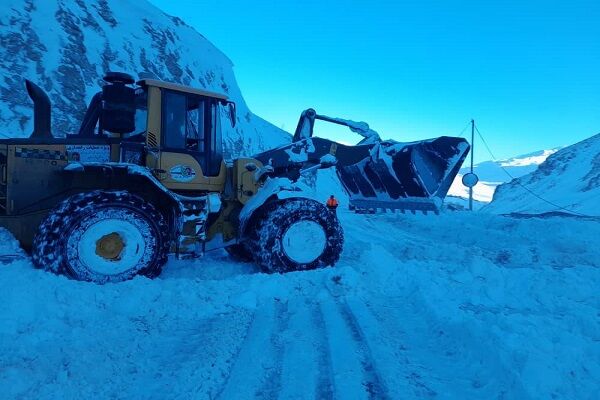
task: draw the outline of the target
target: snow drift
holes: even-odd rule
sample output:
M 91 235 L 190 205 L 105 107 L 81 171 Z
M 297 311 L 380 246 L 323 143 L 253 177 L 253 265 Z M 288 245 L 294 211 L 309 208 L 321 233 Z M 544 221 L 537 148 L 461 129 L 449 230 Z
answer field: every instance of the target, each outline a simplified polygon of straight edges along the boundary
M 223 123 L 226 150 L 230 155 L 251 154 L 289 142 L 290 135 L 252 114 L 245 102 L 235 79 L 232 61 L 200 34 L 178 18 L 168 16 L 145 0 L 4 0 L 0 9 L 0 73 L 3 78 L 0 82 L 0 135 L 7 137 L 28 136 L 32 130 L 32 106 L 24 87 L 24 78 L 29 78 L 48 92 L 53 105 L 53 133 L 59 136 L 76 132 L 83 117 L 87 103 L 98 90 L 106 70 L 116 70 L 134 74 L 144 73 L 166 80 L 225 94 L 238 104 L 238 124 L 233 130 L 228 123 Z
M 492 202 L 484 210 L 496 213 L 532 213 L 565 212 L 570 211 L 599 217 L 600 191 L 600 133 L 588 139 L 562 149 L 551 155 L 533 172 L 497 188 Z M 524 186 L 540 197 L 566 209 L 562 210 L 551 204 L 533 195 L 527 190 L 522 187 Z
M 124 283 L 99 286 L 34 269 L 28 259 L 12 260 L 18 248 L 5 230 L 0 233 L 0 398 L 145 398 L 168 399 L 400 399 L 404 398 L 477 399 L 592 399 L 600 390 L 600 335 L 598 289 L 600 282 L 600 227 L 596 222 L 566 218 L 518 219 L 479 213 L 453 212 L 437 216 L 407 215 L 356 215 L 339 210 L 348 241 L 336 268 L 279 275 L 258 274 L 253 265 L 233 262 L 221 250 L 196 261 L 171 260 L 157 280 L 140 277 Z

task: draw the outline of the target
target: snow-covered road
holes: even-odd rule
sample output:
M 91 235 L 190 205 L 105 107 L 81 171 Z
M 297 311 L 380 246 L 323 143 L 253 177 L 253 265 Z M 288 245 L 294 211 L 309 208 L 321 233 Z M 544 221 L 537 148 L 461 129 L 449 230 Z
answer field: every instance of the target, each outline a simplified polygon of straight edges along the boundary
M 453 398 L 462 399 L 595 398 L 600 391 L 600 223 L 593 221 L 561 218 L 539 219 L 515 219 L 483 214 L 449 213 L 440 216 L 404 215 L 357 215 L 341 212 L 347 242 L 340 263 L 335 268 L 283 275 L 261 275 L 252 265 L 235 263 L 220 251 L 196 262 L 171 260 L 158 280 L 141 279 L 102 286 L 72 281 L 33 269 L 30 262 L 1 256 L 15 253 L 15 244 L 4 231 L 0 236 L 0 398 L 295 399 L 362 399 Z

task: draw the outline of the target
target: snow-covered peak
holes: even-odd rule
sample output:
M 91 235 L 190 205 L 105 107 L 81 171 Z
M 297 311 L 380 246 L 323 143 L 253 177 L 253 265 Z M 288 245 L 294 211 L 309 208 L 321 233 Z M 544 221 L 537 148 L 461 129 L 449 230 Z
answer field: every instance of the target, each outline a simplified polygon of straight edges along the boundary
M 0 72 L 3 78 L 0 82 L 0 136 L 28 136 L 32 129 L 32 106 L 24 87 L 24 77 L 37 83 L 48 92 L 53 105 L 53 131 L 55 135 L 63 135 L 77 131 L 88 102 L 98 90 L 106 71 L 111 70 L 129 72 L 137 78 L 140 73 L 149 73 L 157 78 L 225 94 L 237 103 L 238 123 L 234 129 L 223 123 L 226 149 L 233 155 L 251 154 L 283 144 L 292 140 L 289 135 L 251 113 L 235 80 L 232 61 L 203 36 L 179 19 L 166 14 L 145 0 L 4 0 L 0 12 L 0 58 Z
M 560 149 L 561 147 L 547 150 L 542 150 L 501 160 L 481 162 L 474 165 L 474 173 L 478 175 L 479 179 L 479 183 L 474 187 L 474 199 L 483 203 L 488 203 L 492 201 L 497 186 L 503 183 L 509 182 L 514 178 L 520 177 L 532 172 L 551 155 Z M 462 183 L 462 176 L 470 171 L 470 166 L 465 165 L 455 179 L 449 191 L 449 195 L 461 198 L 468 198 L 469 194 L 469 190 Z
M 508 159 L 497 161 L 503 167 L 521 167 L 525 166 L 538 165 L 544 162 L 549 156 L 553 154 L 561 148 L 556 148 L 548 150 L 543 150 L 528 154 L 515 157 Z
M 560 149 L 560 147 L 551 149 L 538 151 L 496 161 L 491 160 L 478 163 L 474 165 L 474 171 L 479 177 L 481 181 L 503 183 L 512 180 L 511 176 L 516 178 L 527 174 L 533 171 L 551 155 Z M 470 171 L 470 167 L 466 164 L 461 168 L 460 173 L 464 174 Z
M 590 138 L 562 149 L 551 155 L 533 172 L 497 188 L 492 203 L 485 209 L 492 212 L 501 213 L 531 213 L 564 212 L 570 211 L 590 215 L 600 215 L 598 208 L 600 201 L 600 133 Z

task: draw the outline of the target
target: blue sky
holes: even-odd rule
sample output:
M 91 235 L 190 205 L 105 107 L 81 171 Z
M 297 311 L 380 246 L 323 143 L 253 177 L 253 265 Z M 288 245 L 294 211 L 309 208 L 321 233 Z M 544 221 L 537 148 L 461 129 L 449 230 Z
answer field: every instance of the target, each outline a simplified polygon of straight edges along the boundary
M 312 1 L 220 1 L 150 0 L 167 13 L 180 17 L 210 40 L 233 60 L 237 79 L 247 102 L 253 111 L 276 125 L 293 132 L 302 109 L 312 107 L 322 114 L 367 121 L 382 137 L 405 141 L 444 135 L 458 135 L 470 119 L 474 118 L 497 157 L 502 158 L 542 149 L 571 144 L 600 132 L 600 1 L 459 1 Z M 320 134 L 341 140 L 340 130 L 322 124 Z M 475 152 L 476 160 L 490 159 L 481 145 Z M 354 141 L 355 137 L 348 133 L 347 141 Z

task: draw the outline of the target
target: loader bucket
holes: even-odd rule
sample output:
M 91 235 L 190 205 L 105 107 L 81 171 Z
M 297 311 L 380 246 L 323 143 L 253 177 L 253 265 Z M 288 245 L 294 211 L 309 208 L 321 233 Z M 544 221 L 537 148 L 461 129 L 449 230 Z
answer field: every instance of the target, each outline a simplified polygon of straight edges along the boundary
M 349 195 L 350 205 L 364 209 L 394 209 L 414 211 L 439 211 L 444 199 L 470 148 L 468 142 L 461 138 L 444 136 L 432 139 L 408 143 L 401 143 L 391 140 L 381 140 L 379 134 L 369 128 L 367 123 L 329 117 L 317 114 L 315 110 L 309 109 L 302 113 L 292 143 L 276 149 L 266 151 L 254 157 L 264 165 L 269 165 L 274 176 L 286 176 L 293 180 L 298 179 L 301 174 L 320 168 L 326 168 L 335 165 L 338 177 Z M 313 136 L 314 120 L 320 120 L 335 124 L 347 126 L 351 130 L 360 134 L 364 138 L 355 146 L 338 143 L 328 139 Z
M 336 170 L 341 182 L 349 194 L 350 204 L 356 207 L 371 209 L 388 209 L 432 211 L 438 212 L 442 203 L 470 148 L 468 142 L 462 138 L 448 137 L 439 138 L 410 143 L 400 143 L 392 141 L 385 141 L 375 144 L 371 149 L 369 156 L 356 163 L 348 165 L 337 165 Z

